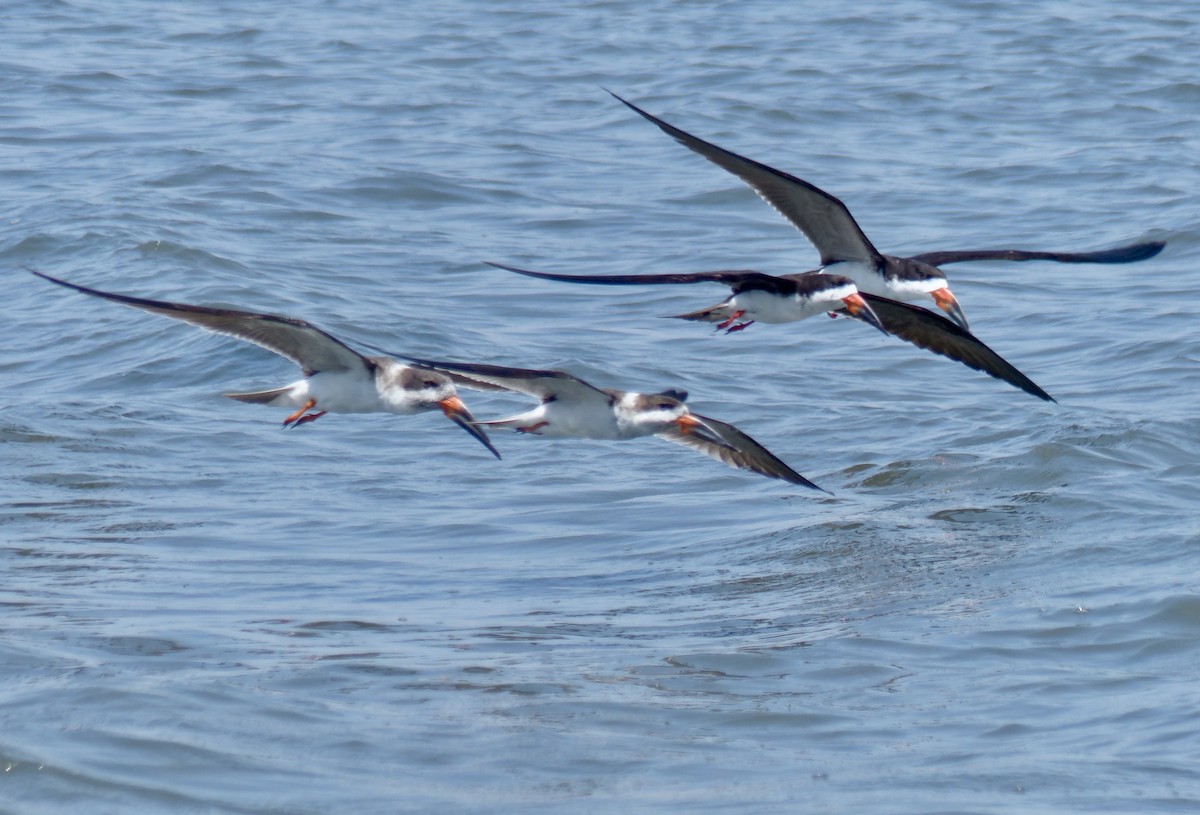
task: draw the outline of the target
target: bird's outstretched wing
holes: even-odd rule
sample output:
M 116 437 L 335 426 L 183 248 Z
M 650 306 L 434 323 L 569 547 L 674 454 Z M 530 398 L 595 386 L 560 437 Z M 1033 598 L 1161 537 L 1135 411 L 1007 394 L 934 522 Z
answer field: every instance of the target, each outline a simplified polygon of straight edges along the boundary
M 865 235 L 843 202 L 806 181 L 730 151 L 692 135 L 650 114 L 619 96 L 608 91 L 618 100 L 682 144 L 715 164 L 740 178 L 803 233 L 820 253 L 822 266 L 839 261 L 849 261 L 878 264 L 882 257 Z
M 730 424 L 695 414 L 690 414 L 703 423 L 706 429 L 718 436 L 725 444 L 717 444 L 700 436 L 689 434 L 675 428 L 656 434 L 661 438 L 690 447 L 735 468 L 747 470 L 824 492 L 828 492 L 799 474 L 751 437 Z
M 613 285 L 656 284 L 689 284 L 705 282 L 719 283 L 735 289 L 753 288 L 788 294 L 796 292 L 796 283 L 785 278 L 770 275 L 752 270 L 722 270 L 691 273 L 675 273 L 640 275 L 572 275 L 532 271 L 497 263 L 484 261 L 490 266 L 530 277 L 564 282 Z
M 210 331 L 250 342 L 295 362 L 309 375 L 318 371 L 352 370 L 372 366 L 366 358 L 329 334 L 303 320 L 291 317 L 152 300 L 106 292 L 67 282 L 30 269 L 33 274 L 51 282 L 86 294 L 183 321 Z
M 1152 241 L 1137 243 L 1111 249 L 1086 252 L 1050 252 L 1013 249 L 991 250 L 968 250 L 931 252 L 917 255 L 912 258 L 938 267 L 949 263 L 983 260 L 1024 261 L 1041 260 L 1068 263 L 1120 264 L 1141 261 L 1158 255 L 1165 246 L 1164 242 Z
M 870 304 L 885 330 L 919 347 L 960 362 L 971 368 L 991 375 L 1043 400 L 1054 402 L 1053 398 L 1012 365 L 972 334 L 947 318 L 921 307 L 869 294 L 862 294 L 863 298 Z
M 447 373 L 457 375 L 455 381 L 472 388 L 472 382 L 482 383 L 486 389 L 498 388 L 524 393 L 544 400 L 561 396 L 567 398 L 583 400 L 603 400 L 607 403 L 611 398 L 609 394 L 570 374 L 560 371 L 516 368 L 486 364 L 431 360 L 409 357 L 403 357 L 414 364 Z

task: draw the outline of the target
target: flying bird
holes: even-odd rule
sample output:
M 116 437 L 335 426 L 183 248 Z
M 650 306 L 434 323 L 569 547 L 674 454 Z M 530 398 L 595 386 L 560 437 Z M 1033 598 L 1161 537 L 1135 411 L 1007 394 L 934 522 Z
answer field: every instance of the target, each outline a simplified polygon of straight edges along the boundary
M 842 201 L 806 181 L 723 148 L 692 135 L 656 117 L 610 91 L 615 98 L 685 146 L 746 182 L 755 192 L 799 229 L 819 252 L 821 270 L 852 278 L 860 292 L 902 301 L 919 300 L 927 296 L 956 323 L 967 330 L 967 320 L 939 266 L 950 263 L 978 260 L 1047 260 L 1070 263 L 1128 263 L 1152 257 L 1163 249 L 1163 242 L 1145 242 L 1107 250 L 1080 253 L 1042 252 L 1009 249 L 932 252 L 904 258 L 881 253 L 873 246 Z
M 571 275 L 537 272 L 489 262 L 494 267 L 536 278 L 577 283 L 606 284 L 680 284 L 714 282 L 729 286 L 734 294 L 715 306 L 678 316 L 683 319 L 716 322 L 728 332 L 744 329 L 753 322 L 776 323 L 795 321 L 826 312 L 853 317 L 916 345 L 999 379 L 1043 400 L 1055 401 L 1050 395 L 965 328 L 941 315 L 922 307 L 867 293 L 857 293 L 854 282 L 842 276 L 811 272 L 776 277 L 751 270 L 649 275 Z M 732 324 L 741 318 L 746 322 Z
M 253 343 L 297 363 L 303 371 L 303 378 L 289 385 L 257 392 L 224 394 L 228 397 L 243 402 L 296 409 L 282 421 L 285 429 L 309 423 L 328 413 L 363 413 L 382 412 L 406 415 L 438 409 L 487 448 L 497 458 L 501 457 L 458 395 L 451 377 L 435 371 L 407 365 L 388 357 L 364 357 L 334 337 L 303 320 L 291 317 L 152 300 L 100 291 L 30 270 L 33 274 L 58 285 L 86 294 L 180 320 L 207 330 Z
M 676 389 L 651 394 L 599 388 L 563 371 L 524 369 L 493 365 L 407 358 L 410 363 L 451 374 L 465 387 L 472 387 L 472 379 L 485 389 L 500 388 L 533 396 L 539 400 L 537 407 L 507 418 L 478 422 L 483 426 L 510 428 L 525 434 L 607 440 L 627 440 L 651 435 L 691 447 L 730 466 L 818 490 L 828 492 L 802 476 L 745 433 L 732 425 L 690 412 L 685 403 L 688 393 Z
M 793 322 L 824 313 L 842 311 L 886 332 L 870 304 L 866 302 L 853 281 L 846 277 L 830 274 L 813 274 L 773 276 L 751 270 L 726 270 L 696 273 L 640 275 L 569 275 L 538 272 L 486 261 L 493 267 L 531 277 L 558 281 L 597 284 L 678 284 L 713 282 L 728 286 L 732 291 L 731 296 L 712 307 L 674 316 L 679 319 L 717 323 L 717 327 L 729 333 L 745 329 L 754 322 L 771 323 Z

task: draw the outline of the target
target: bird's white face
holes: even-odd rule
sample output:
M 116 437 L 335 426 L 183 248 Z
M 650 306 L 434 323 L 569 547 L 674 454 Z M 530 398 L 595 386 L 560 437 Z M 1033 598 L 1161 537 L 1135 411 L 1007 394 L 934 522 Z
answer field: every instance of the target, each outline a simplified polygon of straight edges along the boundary
M 425 376 L 420 379 L 417 397 L 421 403 L 430 407 L 442 406 L 448 400 L 455 399 L 457 395 L 455 386 L 450 380 L 444 377 L 432 378 Z
M 953 321 L 964 329 L 968 329 L 968 323 L 961 307 L 950 290 L 947 278 L 939 273 L 930 272 L 923 275 L 894 279 L 891 284 L 892 290 L 889 296 L 900 300 L 920 303 L 927 297 L 931 297 L 936 307 L 942 311 Z
M 393 367 L 389 368 L 379 384 L 383 397 L 396 413 L 412 413 L 435 410 L 439 410 L 450 420 L 461 427 L 485 446 L 499 459 L 499 455 L 466 406 L 458 396 L 453 381 L 446 375 L 436 371 L 399 365 L 395 362 Z
M 930 275 L 914 279 L 897 279 L 892 282 L 892 298 L 908 302 L 918 300 L 948 286 L 945 276 L 934 276 Z
M 624 425 L 639 435 L 656 433 L 678 424 L 680 418 L 688 414 L 688 409 L 681 399 L 664 394 L 647 394 L 627 393 L 620 400 L 616 406 L 620 424 Z
M 617 405 L 618 423 L 625 438 L 657 434 L 667 431 L 689 437 L 701 443 L 730 450 L 735 450 L 709 422 L 690 413 L 684 402 L 687 393 L 680 391 L 672 391 L 662 394 L 626 394 Z
M 394 378 L 390 385 L 398 385 L 405 398 L 415 406 L 429 410 L 437 408 L 441 402 L 456 395 L 455 387 L 449 378 L 438 372 L 416 368 L 405 367 L 394 374 Z
M 847 284 L 826 289 L 819 294 L 815 299 L 819 297 L 820 301 L 828 306 L 827 310 L 834 310 L 845 307 L 845 300 L 858 295 L 858 289 L 856 285 L 852 284 Z
M 439 372 L 394 364 L 385 366 L 378 376 L 375 384 L 379 397 L 395 413 L 413 413 L 440 409 L 445 410 L 449 402 L 457 402 L 455 386 L 447 376 Z

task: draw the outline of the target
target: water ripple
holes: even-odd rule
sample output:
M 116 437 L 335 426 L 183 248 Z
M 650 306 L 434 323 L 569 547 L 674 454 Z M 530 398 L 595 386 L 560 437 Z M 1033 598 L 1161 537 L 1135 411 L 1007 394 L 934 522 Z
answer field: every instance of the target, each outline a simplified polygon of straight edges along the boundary
M 393 4 L 188 7 L 17 2 L 1 77 L 0 141 L 18 153 L 0 209 L 6 288 L 0 563 L 10 578 L 0 590 L 0 757 L 8 806 L 30 811 L 376 812 L 621 810 L 797 811 L 1172 811 L 1196 807 L 1197 440 L 1196 299 L 1188 273 L 1200 245 L 1195 213 L 1196 19 L 1176 3 L 1086 8 L 968 2 L 837 5 L 637 3 L 601 0 L 570 7 Z M 737 471 L 658 440 L 573 443 L 496 433 L 498 463 L 438 416 L 339 416 L 284 434 L 277 413 L 229 402 L 220 393 L 290 382 L 295 368 L 261 349 L 44 285 L 22 267 L 133 295 L 295 314 L 341 337 L 415 354 L 566 369 L 606 387 L 687 388 L 696 411 L 736 423 L 835 495 L 823 497 Z M 572 287 L 500 273 L 483 259 L 579 274 L 748 268 L 783 274 L 815 268 L 818 253 L 745 187 L 613 103 L 608 87 L 685 128 L 819 184 L 846 202 L 880 249 L 899 253 L 998 245 L 1077 250 L 1165 238 L 1164 254 L 1131 267 L 957 264 L 948 271 L 980 337 L 1060 399 L 1046 406 L 980 374 L 839 320 L 760 327 L 729 336 L 663 317 L 717 301 L 720 287 Z M 479 416 L 511 412 L 524 398 L 470 393 Z

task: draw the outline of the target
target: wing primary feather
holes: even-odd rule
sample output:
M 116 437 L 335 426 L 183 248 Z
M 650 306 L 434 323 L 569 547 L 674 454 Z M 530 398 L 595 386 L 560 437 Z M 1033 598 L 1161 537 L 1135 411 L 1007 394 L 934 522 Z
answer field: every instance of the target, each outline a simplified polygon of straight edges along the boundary
M 748 184 L 758 195 L 802 232 L 819 252 L 822 267 L 838 261 L 852 261 L 878 265 L 883 259 L 859 226 L 844 202 L 804 180 L 701 139 L 654 116 L 611 91 L 606 92 L 680 143 Z
M 206 330 L 252 343 L 295 362 L 309 375 L 316 371 L 349 370 L 356 366 L 372 367 L 373 363 L 334 337 L 306 321 L 292 317 L 155 300 L 112 293 L 76 284 L 30 269 L 32 273 L 50 282 L 85 294 L 183 321 Z
M 748 435 L 732 425 L 693 413 L 696 419 L 702 420 L 709 429 L 718 434 L 728 446 L 719 445 L 672 428 L 659 434 L 660 438 L 690 447 L 732 467 L 749 471 L 813 489 L 832 495 L 829 491 L 817 485 L 793 469 Z
M 959 262 L 997 260 L 1006 261 L 1028 261 L 1041 260 L 1065 263 L 1121 264 L 1136 262 L 1154 257 L 1162 251 L 1166 244 L 1159 241 L 1137 243 L 1110 249 L 1085 252 L 1053 252 L 1012 249 L 988 250 L 970 250 L 931 252 L 917 255 L 912 258 L 936 266 Z
M 532 271 L 488 261 L 483 261 L 488 265 L 525 276 L 563 282 L 615 285 L 650 284 L 686 284 L 708 282 L 732 285 L 756 279 L 773 280 L 780 279 L 754 270 L 721 270 L 693 273 L 678 273 L 635 275 L 572 275 Z
M 580 398 L 601 398 L 606 402 L 610 400 L 610 394 L 566 372 L 554 370 L 527 369 L 487 364 L 432 360 L 401 355 L 400 357 L 416 365 L 447 373 L 461 375 L 467 379 L 477 381 L 511 391 L 519 392 L 545 399 L 561 392 L 569 392 Z M 470 382 L 464 382 L 466 386 L 471 387 Z
M 863 297 L 872 307 L 886 331 L 916 346 L 956 361 L 1001 380 L 1045 401 L 1056 402 L 1052 397 L 1016 368 L 971 333 L 946 318 L 920 307 L 878 296 L 864 293 Z

